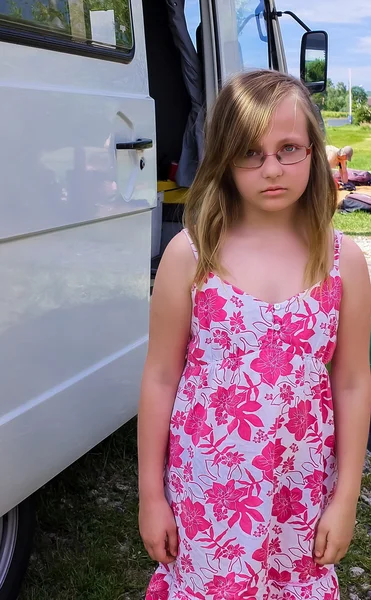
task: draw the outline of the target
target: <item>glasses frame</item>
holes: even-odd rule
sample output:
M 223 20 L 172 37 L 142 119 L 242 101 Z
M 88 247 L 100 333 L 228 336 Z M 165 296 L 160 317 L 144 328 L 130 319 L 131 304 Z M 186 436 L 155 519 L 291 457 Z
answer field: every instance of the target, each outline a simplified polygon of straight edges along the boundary
M 304 161 L 312 152 L 313 143 L 308 146 L 297 146 L 294 144 L 297 148 L 305 148 L 306 152 L 305 157 L 293 163 L 285 164 L 278 159 L 278 155 L 284 146 L 283 145 L 281 149 L 274 153 L 261 153 L 262 162 L 259 166 L 253 167 L 242 167 L 238 165 L 233 160 L 233 165 L 237 168 L 245 170 L 253 170 L 258 169 L 262 167 L 265 161 L 266 157 L 271 156 L 275 156 L 280 165 L 287 166 L 291 166 L 299 163 Z

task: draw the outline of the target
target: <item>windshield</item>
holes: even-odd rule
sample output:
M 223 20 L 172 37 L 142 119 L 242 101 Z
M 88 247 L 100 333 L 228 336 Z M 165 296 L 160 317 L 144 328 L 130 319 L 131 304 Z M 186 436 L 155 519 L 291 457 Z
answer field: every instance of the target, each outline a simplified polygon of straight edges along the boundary
M 268 43 L 266 23 L 264 16 L 264 1 L 257 2 L 257 0 L 235 0 L 238 37 L 240 51 L 241 67 L 245 69 L 258 68 L 269 68 L 268 47 Z

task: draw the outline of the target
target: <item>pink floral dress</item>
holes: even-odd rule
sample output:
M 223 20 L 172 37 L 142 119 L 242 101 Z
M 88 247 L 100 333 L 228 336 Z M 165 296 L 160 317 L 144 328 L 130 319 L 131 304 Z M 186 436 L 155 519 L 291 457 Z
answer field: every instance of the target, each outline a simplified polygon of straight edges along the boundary
M 185 366 L 172 412 L 165 482 L 166 493 L 175 516 L 179 534 L 179 549 L 176 561 L 167 566 L 160 565 L 153 576 L 145 600 L 339 600 L 339 588 L 333 566 L 321 567 L 315 564 L 312 557 L 316 523 L 333 494 L 336 481 L 336 464 L 334 450 L 334 422 L 331 389 L 326 365 L 331 359 L 335 348 L 342 288 L 339 270 L 339 257 L 342 235 L 335 231 L 334 266 L 322 289 L 319 284 L 281 303 L 270 304 L 257 299 L 211 274 L 201 290 L 192 289 L 193 309 L 190 338 Z M 185 230 L 196 257 L 196 250 Z

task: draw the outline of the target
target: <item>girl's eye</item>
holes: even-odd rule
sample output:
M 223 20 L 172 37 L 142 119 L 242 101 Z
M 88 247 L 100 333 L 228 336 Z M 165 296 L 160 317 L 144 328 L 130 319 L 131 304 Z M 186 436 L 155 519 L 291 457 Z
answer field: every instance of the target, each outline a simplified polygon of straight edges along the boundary
M 252 150 L 248 150 L 246 153 L 246 157 L 249 158 L 257 155 L 258 153 L 256 151 Z
M 285 145 L 283 148 L 284 151 L 288 153 L 292 153 L 299 149 L 298 148 L 298 147 L 294 145 L 290 144 L 289 145 Z

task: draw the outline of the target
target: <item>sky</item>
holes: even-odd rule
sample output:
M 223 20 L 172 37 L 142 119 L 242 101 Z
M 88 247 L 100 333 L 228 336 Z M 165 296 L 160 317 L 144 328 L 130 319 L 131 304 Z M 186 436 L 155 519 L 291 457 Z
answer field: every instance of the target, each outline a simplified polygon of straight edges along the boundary
M 366 91 L 371 91 L 371 0 L 278 0 L 277 5 L 277 10 L 291 10 L 298 16 L 312 29 L 322 29 L 328 32 L 329 40 L 329 53 L 328 76 L 335 82 L 342 81 L 348 84 L 348 70 L 351 69 L 351 79 L 352 85 L 362 85 Z M 281 30 L 284 42 L 289 71 L 294 75 L 298 74 L 300 40 L 304 30 L 288 16 L 283 16 L 280 20 Z
M 282 11 L 291 10 L 313 30 L 326 30 L 329 36 L 329 56 L 328 75 L 335 83 L 342 81 L 348 86 L 348 74 L 350 68 L 352 86 L 359 85 L 363 86 L 366 91 L 371 91 L 371 0 L 276 0 L 276 9 Z M 284 44 L 289 72 L 298 77 L 299 73 L 300 40 L 305 30 L 290 17 L 286 15 L 279 19 Z M 193 30 L 199 22 L 199 0 L 186 0 L 186 14 L 191 34 L 193 37 Z M 246 4 L 253 8 L 258 4 L 258 0 L 236 0 L 236 4 Z M 242 53 L 244 50 L 244 37 L 247 41 L 248 27 L 241 37 Z M 262 63 L 254 66 L 264 66 Z

